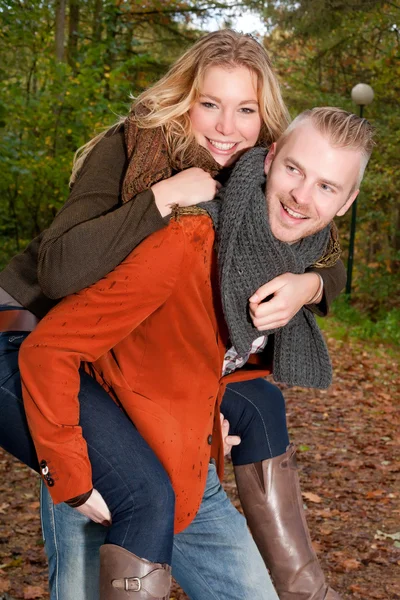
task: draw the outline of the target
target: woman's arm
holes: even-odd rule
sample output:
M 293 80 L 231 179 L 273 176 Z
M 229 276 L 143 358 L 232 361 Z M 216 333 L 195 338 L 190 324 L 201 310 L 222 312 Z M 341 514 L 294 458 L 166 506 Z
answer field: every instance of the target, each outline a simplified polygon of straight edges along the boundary
M 166 301 L 179 277 L 184 249 L 184 240 L 181 227 L 177 224 L 172 225 L 147 239 L 122 262 L 116 269 L 94 285 L 66 298 L 43 319 L 21 347 L 20 356 L 20 365 L 24 402 L 29 425 L 40 462 L 45 461 L 44 469 L 50 471 L 42 474 L 51 477 L 53 484 L 49 489 L 54 501 L 61 502 L 81 495 L 92 489 L 91 469 L 86 446 L 79 423 L 79 369 L 82 361 L 93 362 L 113 347 Z
M 279 276 L 268 283 L 260 287 L 250 300 L 249 309 L 254 326 L 263 331 L 285 326 L 296 313 L 304 306 L 321 316 L 326 316 L 331 302 L 343 290 L 346 275 L 343 263 L 340 259 L 334 266 L 317 269 L 311 269 L 306 273 L 298 275 L 287 273 Z M 320 275 L 323 281 L 322 297 L 317 303 L 309 304 L 318 292 L 321 280 Z M 268 296 L 273 296 L 269 301 L 264 301 Z
M 191 168 L 156 184 L 150 189 L 139 194 L 132 200 L 124 204 L 120 203 L 120 193 L 127 165 L 123 130 L 104 137 L 94 148 L 84 163 L 67 202 L 59 212 L 50 227 L 44 232 L 38 254 L 38 279 L 42 290 L 49 298 L 58 299 L 80 290 L 94 283 L 113 269 L 147 236 L 161 229 L 168 223 L 172 204 L 190 205 L 212 199 L 219 185 L 208 173 L 198 168 Z
M 147 236 L 165 226 L 168 220 L 162 218 L 154 202 L 154 198 L 151 190 L 139 194 L 134 200 L 123 205 L 119 203 L 120 192 L 126 167 L 126 155 L 122 129 L 115 134 L 104 137 L 90 153 L 79 174 L 69 198 L 43 236 L 38 257 L 38 279 L 44 293 L 51 298 L 60 298 L 77 291 L 97 281 L 109 272 L 117 265 Z
M 323 294 L 321 299 L 318 303 L 309 305 L 310 310 L 311 310 L 319 316 L 326 316 L 334 299 L 339 295 L 344 288 L 346 283 L 346 271 L 343 262 L 339 259 L 333 266 L 326 268 L 312 268 L 308 271 L 311 273 L 315 273 L 321 276 L 323 280 Z

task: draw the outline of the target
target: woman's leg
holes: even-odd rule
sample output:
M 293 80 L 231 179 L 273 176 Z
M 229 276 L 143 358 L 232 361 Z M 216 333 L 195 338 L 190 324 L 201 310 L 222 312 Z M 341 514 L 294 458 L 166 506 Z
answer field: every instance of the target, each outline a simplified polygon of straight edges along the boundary
M 39 473 L 39 466 L 34 445 L 30 435 L 24 411 L 18 363 L 18 354 L 20 346 L 29 332 L 0 332 L 0 446 L 8 452 Z
M 312 547 L 304 512 L 296 465 L 295 448 L 289 445 L 284 398 L 277 386 L 260 379 L 228 385 L 220 410 L 230 423 L 230 434 L 240 436 L 242 441 L 238 446 L 232 448 L 232 458 L 238 491 L 244 513 L 259 550 L 271 573 L 280 600 L 340 600 L 340 596 L 327 585 L 316 555 Z
M 98 559 L 93 560 L 93 555 L 99 553 L 100 546 L 104 541 L 111 546 L 121 546 L 127 548 L 129 552 L 152 562 L 171 563 L 174 510 L 174 495 L 167 475 L 155 455 L 141 437 L 131 422 L 97 383 L 86 374 L 82 374 L 81 413 L 81 426 L 87 439 L 90 459 L 92 463 L 94 485 L 103 496 L 113 515 L 113 524 L 108 530 L 87 520 L 75 510 L 63 504 L 54 507 L 46 493 L 42 510 L 42 520 L 46 550 L 49 558 L 51 596 L 52 600 L 86 600 L 99 598 Z M 0 334 L 0 445 L 23 462 L 38 471 L 39 467 L 34 446 L 28 428 L 23 407 L 18 361 L 19 348 L 28 333 L 7 332 Z

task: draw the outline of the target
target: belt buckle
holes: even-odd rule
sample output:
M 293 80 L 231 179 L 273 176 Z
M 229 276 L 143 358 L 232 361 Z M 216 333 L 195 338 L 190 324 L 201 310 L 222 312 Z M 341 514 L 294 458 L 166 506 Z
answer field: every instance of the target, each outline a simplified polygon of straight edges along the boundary
M 128 592 L 129 591 L 139 592 L 142 588 L 141 583 L 141 579 L 137 577 L 133 577 L 129 578 L 124 578 L 124 590 Z M 137 584 L 137 589 L 133 590 L 129 588 L 129 582 L 136 582 Z

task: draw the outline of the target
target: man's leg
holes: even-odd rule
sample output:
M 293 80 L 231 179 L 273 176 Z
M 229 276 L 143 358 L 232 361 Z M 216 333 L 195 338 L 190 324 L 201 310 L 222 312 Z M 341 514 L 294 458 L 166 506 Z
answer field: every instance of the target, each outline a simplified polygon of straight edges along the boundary
M 126 415 L 94 380 L 82 372 L 80 395 L 80 423 L 87 445 L 92 468 L 93 485 L 102 495 L 112 514 L 112 525 L 107 529 L 84 518 L 76 510 L 62 504 L 54 506 L 46 493 L 43 498 L 42 517 L 46 551 L 49 559 L 51 600 L 99 600 L 99 547 L 104 544 L 110 560 L 106 561 L 107 575 L 102 574 L 103 587 L 113 579 L 119 579 L 120 562 L 132 567 L 129 577 L 137 577 L 138 558 L 153 563 L 171 564 L 174 514 L 174 494 L 167 474 L 157 458 Z M 111 562 L 116 572 L 108 572 Z M 126 551 L 120 561 L 121 548 Z M 165 579 L 170 577 L 168 572 Z
M 49 586 L 52 600 L 99 600 L 100 546 L 105 543 L 107 528 L 92 521 L 64 503 L 54 505 L 46 487 L 42 482 L 41 493 L 41 515 L 43 536 L 49 569 Z
M 181 533 L 175 535 L 172 562 L 172 574 L 191 599 L 198 600 L 278 600 L 267 570 L 247 527 L 245 519 L 232 505 L 220 483 L 214 465 L 210 463 L 206 488 L 200 509 L 193 522 Z
M 230 423 L 230 434 L 240 436 L 242 441 L 238 446 L 232 448 L 232 458 L 238 491 L 244 513 L 260 552 L 273 578 L 280 600 L 340 600 L 340 596 L 328 586 L 311 542 L 306 521 L 297 471 L 294 447 L 287 447 L 289 443 L 286 422 L 284 397 L 276 386 L 262 379 L 256 379 L 229 385 L 223 399 L 221 410 Z

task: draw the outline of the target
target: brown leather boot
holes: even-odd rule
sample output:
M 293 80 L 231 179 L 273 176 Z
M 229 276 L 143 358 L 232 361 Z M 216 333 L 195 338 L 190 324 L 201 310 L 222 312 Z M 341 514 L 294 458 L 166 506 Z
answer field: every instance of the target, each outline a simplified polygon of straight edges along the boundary
M 235 466 L 235 473 L 238 491 L 243 510 L 254 539 L 270 573 L 280 600 L 342 600 L 340 596 L 328 586 L 312 546 L 304 512 L 297 470 L 295 445 L 291 444 L 283 455 L 254 464 Z
M 100 600 L 169 600 L 169 594 L 171 582 L 171 567 L 165 564 L 153 563 L 141 558 L 119 546 L 111 544 L 107 544 L 100 547 Z

